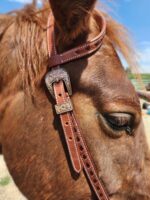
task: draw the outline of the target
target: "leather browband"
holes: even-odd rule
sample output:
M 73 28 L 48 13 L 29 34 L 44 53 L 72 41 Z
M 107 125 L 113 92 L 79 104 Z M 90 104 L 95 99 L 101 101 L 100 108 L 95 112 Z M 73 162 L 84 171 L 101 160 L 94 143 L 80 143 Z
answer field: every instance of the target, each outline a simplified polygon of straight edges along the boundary
M 99 19 L 102 27 L 100 32 L 95 38 L 90 41 L 89 41 L 84 44 L 74 48 L 70 50 L 65 52 L 66 53 L 51 55 L 51 49 L 48 49 L 50 57 L 49 62 L 49 67 L 52 67 L 67 63 L 68 62 L 81 58 L 85 56 L 87 56 L 93 53 L 99 49 L 101 47 L 103 39 L 105 35 L 106 31 L 106 21 L 102 15 L 101 16 Z M 54 26 L 54 19 L 52 14 L 50 14 L 48 25 L 48 27 L 53 26 Z M 53 40 L 53 38 L 51 38 L 52 35 L 49 30 L 48 32 L 49 36 L 48 35 L 48 40 Z M 49 41 L 50 45 L 52 41 Z
M 56 49 L 54 35 L 54 18 L 51 12 L 48 22 L 47 38 L 48 42 L 49 63 L 49 67 L 52 68 L 47 74 L 45 78 L 46 85 L 50 93 L 56 100 L 56 104 L 55 106 L 56 112 L 60 117 L 61 122 L 70 158 L 73 168 L 76 173 L 80 173 L 83 168 L 92 187 L 98 199 L 99 200 L 110 200 L 103 185 L 98 175 L 96 170 L 95 165 L 89 151 L 83 136 L 78 122 L 75 116 L 72 103 L 70 98 L 71 92 L 71 85 L 70 81 L 69 76 L 66 71 L 58 66 L 60 65 L 83 57 L 89 55 L 94 52 L 98 50 L 102 44 L 103 39 L 105 35 L 106 28 L 106 24 L 105 20 L 103 16 L 100 17 L 100 21 L 102 28 L 100 34 L 92 40 L 80 46 L 61 54 L 58 54 Z

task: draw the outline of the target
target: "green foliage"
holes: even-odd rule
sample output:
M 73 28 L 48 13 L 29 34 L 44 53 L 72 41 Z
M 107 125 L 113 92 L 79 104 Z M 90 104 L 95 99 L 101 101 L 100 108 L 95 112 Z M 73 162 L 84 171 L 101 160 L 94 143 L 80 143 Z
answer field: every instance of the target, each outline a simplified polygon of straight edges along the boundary
M 144 88 L 140 86 L 142 86 L 140 81 L 139 81 L 135 78 L 137 77 L 136 74 L 134 74 L 128 73 L 128 76 L 132 83 L 135 87 L 137 90 L 140 90 Z M 142 79 L 142 81 L 145 86 L 149 84 L 150 82 L 150 74 L 140 74 L 140 75 Z
M 5 186 L 9 184 L 10 182 L 10 177 L 7 176 L 3 178 L 0 178 L 0 186 Z
M 150 81 L 150 74 L 141 74 L 142 79 L 144 80 L 145 79 Z M 135 79 L 136 75 L 137 74 L 133 74 L 129 73 L 128 75 L 129 79 Z

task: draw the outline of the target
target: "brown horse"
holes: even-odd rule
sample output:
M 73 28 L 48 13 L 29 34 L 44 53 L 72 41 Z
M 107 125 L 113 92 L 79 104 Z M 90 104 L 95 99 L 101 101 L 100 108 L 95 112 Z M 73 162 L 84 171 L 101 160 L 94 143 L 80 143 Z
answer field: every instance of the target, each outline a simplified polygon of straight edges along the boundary
M 32 5 L 20 11 L 7 15 L 0 15 L 0 141 L 2 145 L 2 151 L 9 170 L 16 184 L 23 194 L 30 200 L 92 200 L 96 199 L 83 173 L 79 176 L 75 176 L 71 168 L 61 126 L 57 117 L 53 109 L 54 100 L 48 94 L 43 80 L 45 75 L 48 70 L 48 56 L 46 36 L 46 26 L 49 10 L 46 5 L 42 12 Z M 150 200 L 150 156 L 142 121 L 141 114 L 140 103 L 134 88 L 128 79 L 117 54 L 117 49 L 121 52 L 130 64 L 132 62 L 133 52 L 128 43 L 125 31 L 123 27 L 113 20 L 106 14 L 104 14 L 107 21 L 107 31 L 102 46 L 97 52 L 92 55 L 64 65 L 71 78 L 73 93 L 72 98 L 77 116 L 79 120 L 87 144 L 95 163 L 97 171 L 106 188 L 111 200 Z M 97 35 L 99 29 L 95 17 L 100 14 L 94 10 L 95 4 L 95 0 L 51 0 L 51 8 L 54 14 L 56 23 L 56 38 L 58 51 L 61 52 L 76 46 Z M 126 130 L 128 126 L 131 129 L 130 135 Z

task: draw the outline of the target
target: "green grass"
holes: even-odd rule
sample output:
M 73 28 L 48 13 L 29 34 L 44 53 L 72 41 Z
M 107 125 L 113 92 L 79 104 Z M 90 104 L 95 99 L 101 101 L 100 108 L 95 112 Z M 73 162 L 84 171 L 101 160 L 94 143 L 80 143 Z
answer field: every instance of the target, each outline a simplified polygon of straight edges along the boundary
M 145 79 L 150 80 L 150 74 L 141 74 L 142 79 Z M 129 79 L 133 79 L 137 76 L 135 74 L 128 74 Z
M 132 82 L 136 89 L 140 89 L 139 90 L 143 88 L 144 87 L 140 87 L 142 86 L 141 83 L 142 82 L 139 82 L 136 78 L 136 74 L 134 74 L 128 73 L 128 76 L 129 78 Z M 143 84 L 146 85 L 149 83 L 150 83 L 150 74 L 140 74 L 142 79 Z
M 10 177 L 7 176 L 3 178 L 0 178 L 0 186 L 7 186 L 10 182 Z

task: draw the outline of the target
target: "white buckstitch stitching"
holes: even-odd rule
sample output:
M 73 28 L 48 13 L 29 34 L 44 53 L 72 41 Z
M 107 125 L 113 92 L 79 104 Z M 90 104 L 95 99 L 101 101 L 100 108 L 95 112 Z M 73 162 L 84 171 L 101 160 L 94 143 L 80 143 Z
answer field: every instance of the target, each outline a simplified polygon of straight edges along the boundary
M 63 124 L 62 122 L 64 132 L 65 134 L 66 141 L 68 146 L 69 153 L 71 157 L 71 161 L 73 161 L 72 163 L 74 167 L 75 170 L 76 168 L 74 164 L 74 161 L 72 154 L 70 150 L 70 146 L 68 140 L 67 133 L 64 125 Z M 75 142 L 75 140 L 74 140 L 73 140 L 74 145 L 78 159 L 80 167 L 81 170 L 80 156 L 79 158 L 78 150 Z M 73 130 L 72 124 L 69 118 L 69 114 L 67 112 L 67 117 L 70 124 L 70 127 L 69 127 L 71 131 L 73 138 L 73 139 L 75 139 L 73 133 L 72 129 Z M 60 117 L 62 121 L 63 119 L 62 115 L 61 114 Z M 63 100 L 65 101 L 65 99 L 63 95 L 62 95 Z M 63 94 L 63 89 L 61 86 L 62 94 Z M 57 104 L 58 102 L 58 97 L 57 99 Z
M 94 175 L 98 181 L 98 183 L 100 187 L 103 192 L 103 194 L 106 198 L 107 196 L 105 195 L 105 191 L 101 184 L 101 183 L 97 175 L 93 162 L 92 162 L 90 154 L 89 154 L 87 149 L 88 149 L 85 141 L 84 140 L 84 139 L 79 128 L 77 127 L 79 127 L 76 121 L 74 114 L 72 114 L 73 119 L 76 126 L 78 130 L 78 135 L 80 135 L 80 139 L 82 144 L 85 148 L 84 147 L 86 154 L 87 154 L 89 158 L 88 159 L 88 163 L 90 160 L 90 165 L 92 168 L 94 172 Z M 87 169 L 86 168 L 86 166 L 85 169 L 87 172 L 87 176 L 88 175 L 90 181 L 91 181 L 95 191 L 98 196 L 99 196 L 99 193 L 98 195 L 97 190 L 94 184 L 93 183 L 93 182 L 89 174 Z M 83 165 L 85 166 L 85 165 L 84 161 L 83 161 L 84 159 L 82 158 Z
M 73 139 L 74 147 L 75 147 L 76 153 L 78 158 L 79 163 L 80 163 L 80 158 L 79 157 L 77 146 L 76 147 L 75 138 L 74 138 L 74 134 L 73 134 L 73 127 L 69 117 L 69 114 L 67 113 L 68 120 L 70 124 L 70 127 L 71 127 L 71 132 L 74 140 Z M 65 96 L 63 96 L 63 99 L 65 101 Z M 70 152 L 71 158 L 72 158 L 72 160 L 75 160 L 72 158 L 72 156 Z M 62 94 L 63 94 L 63 88 L 60 89 L 62 90 Z M 68 140 L 66 139 L 68 144 Z M 81 164 L 80 164 L 80 168 L 81 168 Z M 75 165 L 73 164 L 73 165 Z M 75 166 L 74 167 L 75 167 Z

